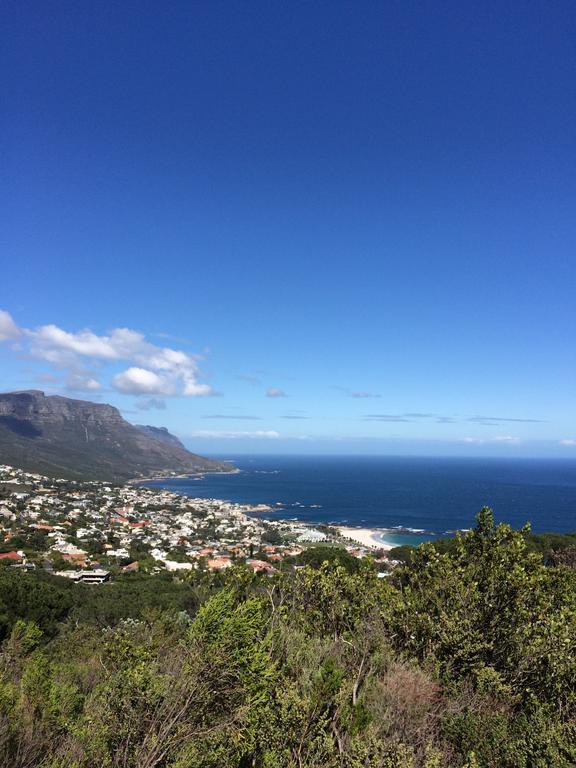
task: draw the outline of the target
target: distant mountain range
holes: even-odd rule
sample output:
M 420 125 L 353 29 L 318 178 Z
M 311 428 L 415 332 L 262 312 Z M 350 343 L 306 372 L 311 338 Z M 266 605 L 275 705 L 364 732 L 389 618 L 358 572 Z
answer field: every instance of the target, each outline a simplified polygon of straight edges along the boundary
M 123 482 L 129 479 L 170 474 L 191 474 L 212 471 L 232 471 L 232 466 L 193 454 L 186 449 L 181 442 L 164 428 L 129 424 L 113 406 L 58 396 L 46 396 L 42 391 L 29 390 L 0 394 L 0 463 L 18 467 L 26 471 L 63 478 Z

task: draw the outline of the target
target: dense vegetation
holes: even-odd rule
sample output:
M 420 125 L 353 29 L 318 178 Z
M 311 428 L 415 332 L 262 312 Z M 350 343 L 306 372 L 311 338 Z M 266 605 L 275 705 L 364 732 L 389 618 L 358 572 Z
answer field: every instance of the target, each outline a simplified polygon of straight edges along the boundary
M 576 765 L 576 572 L 566 562 L 548 562 L 527 547 L 528 532 L 495 525 L 489 509 L 483 509 L 473 531 L 457 539 L 445 554 L 426 544 L 389 578 L 381 578 L 368 560 L 353 568 L 344 556 L 323 560 L 316 551 L 297 572 L 259 578 L 238 567 L 224 576 L 192 575 L 186 581 L 126 575 L 109 585 L 87 587 L 7 570 L 0 575 L 0 633 L 3 642 L 0 666 L 0 764 L 17 768 L 361 768 L 546 768 Z
M 553 532 L 536 534 L 527 529 L 524 532 L 524 538 L 528 551 L 539 553 L 546 564 L 555 564 L 564 563 L 576 565 L 576 532 L 562 533 Z M 405 563 L 409 562 L 416 553 L 417 548 L 408 544 L 392 548 L 389 554 L 392 559 Z M 434 544 L 436 551 L 443 553 L 456 551 L 457 543 L 457 538 L 435 539 Z

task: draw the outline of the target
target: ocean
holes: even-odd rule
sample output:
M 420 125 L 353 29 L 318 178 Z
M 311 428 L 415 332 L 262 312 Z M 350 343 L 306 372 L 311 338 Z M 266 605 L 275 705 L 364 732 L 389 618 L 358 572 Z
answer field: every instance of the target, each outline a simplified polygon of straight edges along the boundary
M 217 498 L 237 503 L 279 505 L 276 510 L 263 516 L 344 525 L 403 529 L 402 534 L 385 534 L 385 540 L 397 544 L 414 544 L 474 526 L 476 512 L 484 505 L 492 506 L 497 520 L 519 527 L 530 521 L 534 532 L 554 531 L 567 532 L 576 530 L 576 460 L 513 459 L 401 458 L 364 456 L 312 457 L 311 456 L 223 456 L 241 470 L 238 474 L 209 474 L 199 478 L 182 478 L 148 482 L 149 486 L 166 488 L 172 491 L 194 497 Z

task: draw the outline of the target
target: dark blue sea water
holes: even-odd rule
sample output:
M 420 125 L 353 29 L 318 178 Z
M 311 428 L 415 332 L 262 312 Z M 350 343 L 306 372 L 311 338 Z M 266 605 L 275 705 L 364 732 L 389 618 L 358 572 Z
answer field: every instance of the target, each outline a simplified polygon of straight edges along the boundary
M 238 474 L 207 475 L 201 479 L 188 478 L 148 483 L 190 496 L 223 499 L 239 503 L 283 505 L 278 511 L 265 516 L 360 526 L 392 528 L 398 526 L 426 531 L 435 537 L 446 532 L 473 526 L 476 512 L 484 505 L 492 506 L 497 520 L 519 527 L 530 521 L 535 532 L 576 530 L 576 460 L 521 460 L 489 459 L 357 457 L 227 456 L 242 471 Z M 399 543 L 415 543 L 429 537 L 415 531 L 411 536 L 392 537 Z

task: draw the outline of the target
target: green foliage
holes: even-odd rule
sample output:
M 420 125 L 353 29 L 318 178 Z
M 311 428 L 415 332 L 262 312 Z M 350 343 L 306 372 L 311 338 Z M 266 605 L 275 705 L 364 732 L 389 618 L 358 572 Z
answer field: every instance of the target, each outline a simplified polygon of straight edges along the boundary
M 39 646 L 43 635 L 42 631 L 35 622 L 18 619 L 13 626 L 10 637 L 5 643 L 5 649 L 12 657 L 23 657 L 29 654 Z
M 59 579 L 47 581 L 39 579 L 34 575 L 14 572 L 0 572 L 0 641 L 7 637 L 18 620 L 23 619 L 33 621 L 49 636 L 54 635 L 57 630 L 58 622 L 66 617 L 72 604 L 72 598 L 70 590 L 71 585 Z
M 72 585 L 59 579 L 6 571 L 0 574 L 3 642 L 0 658 L 0 764 L 22 768 L 370 768 L 566 768 L 576 764 L 576 572 L 565 564 L 556 565 L 531 550 L 529 532 L 494 524 L 491 511 L 483 508 L 473 531 L 455 539 L 445 552 L 428 543 L 389 579 L 379 579 L 370 560 L 356 562 L 352 570 L 334 547 L 312 547 L 308 566 L 262 579 L 240 565 L 222 574 L 188 574 L 183 578 L 130 575 L 101 586 Z
M 320 545 L 306 548 L 298 557 L 299 564 L 304 565 L 308 565 L 317 569 L 321 568 L 324 563 L 334 566 L 338 565 L 345 569 L 348 573 L 355 573 L 360 569 L 359 560 L 350 554 L 343 547 L 324 545 Z
M 265 530 L 262 536 L 262 542 L 268 544 L 273 545 L 277 545 L 283 543 L 283 538 L 280 532 L 275 528 L 269 525 L 265 525 Z
M 533 698 L 573 706 L 576 680 L 576 661 L 573 650 L 576 639 L 576 584 L 573 573 L 566 569 L 547 569 L 538 556 L 528 551 L 524 534 L 504 525 L 495 526 L 490 510 L 484 509 L 479 516 L 477 528 L 457 540 L 457 546 L 452 554 L 439 555 L 432 545 L 420 546 L 411 564 L 396 575 L 404 597 L 400 609 L 393 619 L 393 627 L 401 646 L 422 660 L 432 657 L 439 663 L 445 675 L 457 679 L 467 675 L 475 675 L 485 667 L 494 669 L 515 694 L 526 700 Z
M 317 570 L 309 566 L 299 571 L 288 587 L 293 608 L 297 614 L 302 626 L 308 629 L 311 633 L 336 637 L 353 633 L 358 624 L 366 617 L 385 609 L 398 598 L 398 594 L 390 587 L 380 582 L 375 571 L 370 562 L 361 562 L 357 573 L 351 574 L 342 565 L 332 565 L 326 561 Z
M 540 554 L 544 562 L 554 564 L 559 555 L 571 556 L 571 564 L 573 568 L 576 564 L 576 557 L 574 553 L 576 549 L 576 532 L 564 534 L 554 532 L 537 534 L 525 531 L 525 539 L 528 551 Z M 411 562 L 412 557 L 416 554 L 417 547 L 409 545 L 401 545 L 390 550 L 389 554 L 392 559 L 405 563 Z M 454 552 L 457 545 L 456 538 L 434 540 L 434 549 L 441 554 Z
M 192 584 L 174 580 L 168 573 L 152 577 L 142 574 L 134 573 L 124 575 L 113 581 L 102 585 L 75 585 L 73 594 L 74 602 L 70 617 L 76 621 L 93 623 L 102 626 L 113 626 L 120 620 L 129 618 L 140 619 L 153 612 L 194 612 L 199 604 Z

